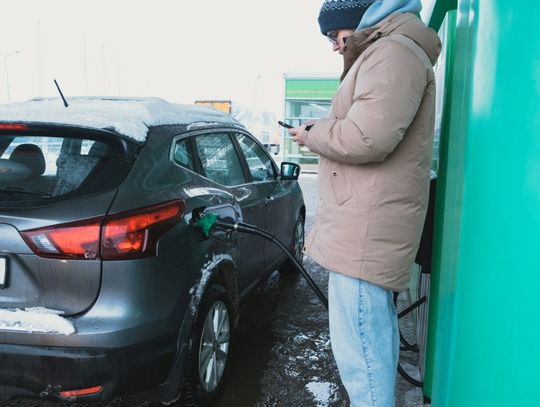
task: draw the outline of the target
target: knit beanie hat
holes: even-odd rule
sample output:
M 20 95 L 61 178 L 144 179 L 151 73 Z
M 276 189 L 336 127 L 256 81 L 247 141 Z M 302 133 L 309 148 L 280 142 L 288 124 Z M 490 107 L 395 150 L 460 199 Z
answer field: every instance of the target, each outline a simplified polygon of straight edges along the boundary
M 322 5 L 319 15 L 318 20 L 320 27 L 321 33 L 326 36 L 328 32 L 340 29 L 356 29 L 362 18 L 364 13 L 375 0 L 325 0 Z

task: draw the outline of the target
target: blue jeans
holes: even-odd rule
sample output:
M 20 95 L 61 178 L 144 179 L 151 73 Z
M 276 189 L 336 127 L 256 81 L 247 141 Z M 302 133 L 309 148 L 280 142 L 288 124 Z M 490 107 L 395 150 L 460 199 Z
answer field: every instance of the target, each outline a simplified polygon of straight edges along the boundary
M 397 366 L 399 355 L 399 335 L 397 315 L 392 292 L 374 284 L 334 272 L 330 272 L 328 289 L 329 293 L 329 317 L 331 346 L 342 381 L 348 393 L 352 407 L 395 407 L 395 386 Z

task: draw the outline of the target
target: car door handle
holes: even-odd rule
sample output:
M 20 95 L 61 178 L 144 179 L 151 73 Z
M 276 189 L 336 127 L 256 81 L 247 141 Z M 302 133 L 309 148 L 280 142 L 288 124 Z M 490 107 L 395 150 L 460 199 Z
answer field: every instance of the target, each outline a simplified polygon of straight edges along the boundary
M 268 196 L 267 198 L 266 196 L 265 202 L 264 200 L 265 205 L 270 203 L 270 202 L 274 201 L 275 197 L 274 199 L 274 196 Z

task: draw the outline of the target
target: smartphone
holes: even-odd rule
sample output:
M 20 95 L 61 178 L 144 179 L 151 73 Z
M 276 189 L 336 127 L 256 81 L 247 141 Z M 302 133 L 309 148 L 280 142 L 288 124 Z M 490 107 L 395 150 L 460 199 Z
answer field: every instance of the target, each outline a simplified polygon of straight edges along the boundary
M 295 127 L 293 126 L 281 121 L 278 121 L 278 123 L 279 125 L 288 129 Z M 309 124 L 311 125 L 307 125 L 305 128 L 306 131 L 309 131 L 313 125 L 314 124 Z
M 278 123 L 279 125 L 288 129 L 293 128 L 293 126 L 282 121 L 278 121 Z

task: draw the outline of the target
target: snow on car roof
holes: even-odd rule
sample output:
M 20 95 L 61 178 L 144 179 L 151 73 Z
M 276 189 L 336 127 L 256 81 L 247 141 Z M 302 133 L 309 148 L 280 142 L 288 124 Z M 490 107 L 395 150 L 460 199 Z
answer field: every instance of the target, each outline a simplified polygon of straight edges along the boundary
M 187 124 L 188 128 L 209 125 L 230 125 L 243 128 L 241 124 L 230 115 L 212 108 L 202 106 L 175 104 L 159 98 L 74 97 L 67 99 L 69 106 L 65 108 L 60 98 L 36 98 L 23 102 L 0 105 L 0 122 L 45 123 L 61 124 L 101 129 L 111 129 L 120 134 L 141 143 L 145 141 L 149 127 L 170 124 Z

